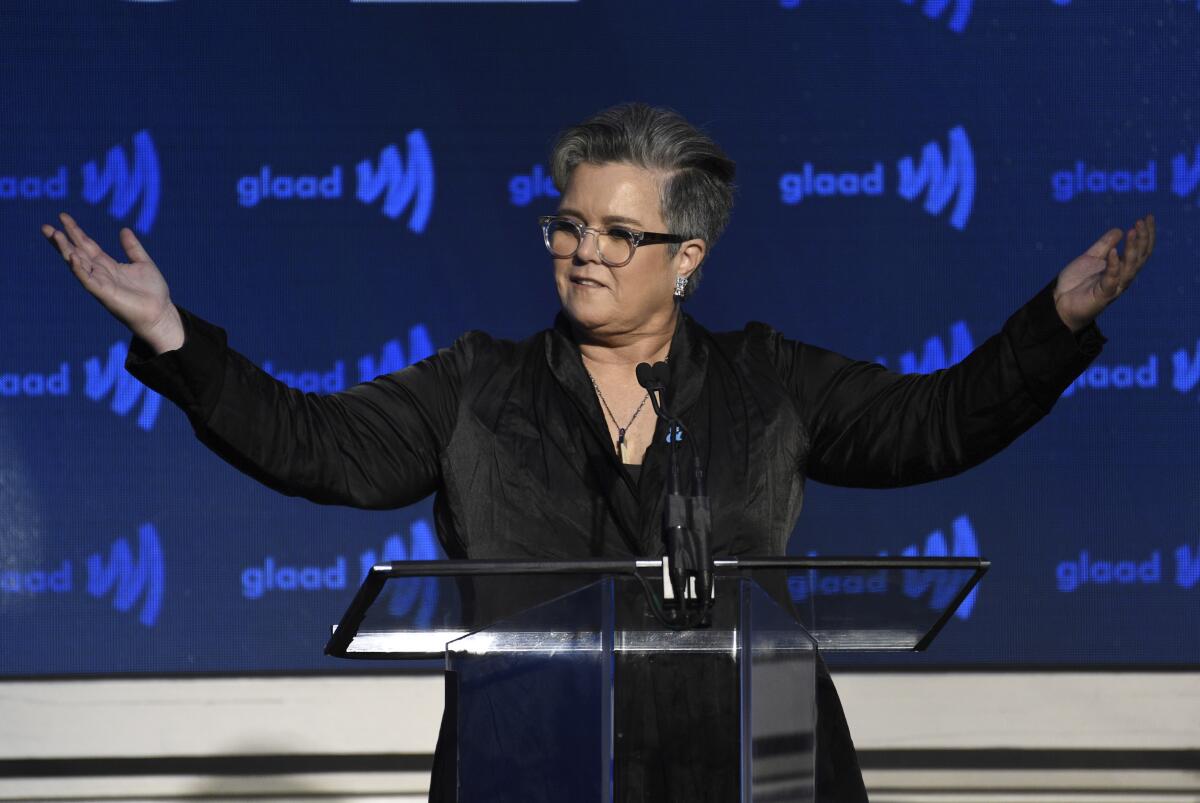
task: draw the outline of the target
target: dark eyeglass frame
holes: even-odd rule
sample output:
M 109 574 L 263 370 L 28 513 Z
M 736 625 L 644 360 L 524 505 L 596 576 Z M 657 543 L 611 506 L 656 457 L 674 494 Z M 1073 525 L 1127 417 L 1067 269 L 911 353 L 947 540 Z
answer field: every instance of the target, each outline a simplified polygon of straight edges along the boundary
M 641 231 L 624 227 L 616 227 L 609 229 L 585 226 L 570 218 L 556 215 L 539 216 L 539 222 L 542 228 L 544 244 L 551 255 L 557 258 L 573 257 L 576 252 L 565 255 L 560 255 L 554 252 L 550 244 L 549 231 L 552 224 L 559 222 L 569 224 L 577 230 L 578 240 L 577 250 L 582 243 L 587 231 L 591 231 L 597 235 L 597 252 L 601 260 L 606 266 L 615 268 L 627 265 L 633 258 L 638 247 L 645 245 L 685 242 L 686 238 L 672 234 Z M 612 262 L 605 258 L 599 245 L 599 234 L 611 234 L 616 231 L 628 233 L 632 246 L 629 257 L 620 263 Z

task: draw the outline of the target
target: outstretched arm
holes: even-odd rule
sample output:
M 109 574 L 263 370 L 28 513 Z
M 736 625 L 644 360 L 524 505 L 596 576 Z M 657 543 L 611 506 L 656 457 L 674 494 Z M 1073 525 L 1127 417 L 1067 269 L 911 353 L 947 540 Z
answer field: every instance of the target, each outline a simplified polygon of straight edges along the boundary
M 41 231 L 65 259 L 79 283 L 134 334 L 125 368 L 145 384 L 183 408 L 199 439 L 236 468 L 278 491 L 322 503 L 389 509 L 414 502 L 434 491 L 440 478 L 439 455 L 454 425 L 460 379 L 470 361 L 472 339 L 466 336 L 452 347 L 407 368 L 328 396 L 299 392 L 270 376 L 227 345 L 224 331 L 171 302 L 165 280 L 133 232 L 124 228 L 119 235 L 130 262 L 121 264 L 105 253 L 69 216 L 61 215 L 65 233 L 47 225 Z
M 955 366 L 924 375 L 892 373 L 876 363 L 851 360 L 823 349 L 779 338 L 775 351 L 776 363 L 805 420 L 809 442 L 806 471 L 813 479 L 839 485 L 885 487 L 920 483 L 959 473 L 997 453 L 1047 413 L 1061 394 L 1098 353 L 1105 340 L 1093 323 L 1096 316 L 1126 288 L 1151 253 L 1154 235 L 1153 217 L 1131 229 L 1122 258 L 1115 253 L 1121 230 L 1112 230 L 1062 270 L 1058 277 L 1007 320 L 1003 328 Z
M 227 345 L 224 330 L 179 307 L 186 335 L 182 347 L 156 356 L 149 344 L 135 337 L 125 365 L 132 375 L 183 408 L 199 440 L 236 468 L 277 491 L 321 503 L 376 509 L 393 508 L 413 503 L 435 491 L 440 477 L 439 456 L 454 426 L 460 377 L 469 361 L 469 337 L 412 366 L 330 395 L 301 392 L 275 379 Z

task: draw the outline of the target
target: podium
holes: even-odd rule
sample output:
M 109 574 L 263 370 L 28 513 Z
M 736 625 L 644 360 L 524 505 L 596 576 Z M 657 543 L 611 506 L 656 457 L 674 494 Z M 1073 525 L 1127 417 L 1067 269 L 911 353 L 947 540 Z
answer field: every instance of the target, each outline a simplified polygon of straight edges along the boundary
M 662 560 L 494 561 L 399 561 L 373 566 L 325 647 L 327 655 L 358 659 L 445 660 L 447 724 L 454 728 L 459 802 L 490 801 L 612 803 L 627 800 L 813 801 L 818 651 L 924 651 L 953 614 L 970 597 L 989 564 L 980 558 L 873 558 L 745 558 L 715 561 L 711 612 L 705 626 L 684 629 L 670 618 L 674 601 L 665 602 Z

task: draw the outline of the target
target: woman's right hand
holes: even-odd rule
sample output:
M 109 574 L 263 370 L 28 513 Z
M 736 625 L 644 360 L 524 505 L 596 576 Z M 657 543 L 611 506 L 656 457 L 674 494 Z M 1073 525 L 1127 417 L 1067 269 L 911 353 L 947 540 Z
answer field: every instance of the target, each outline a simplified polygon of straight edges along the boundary
M 119 263 L 107 254 L 65 213 L 59 213 L 66 234 L 44 223 L 41 232 L 57 249 L 81 284 L 114 316 L 159 353 L 179 348 L 184 343 L 184 327 L 178 311 L 170 299 L 168 287 L 162 275 L 130 228 L 122 228 L 119 233 L 121 244 L 131 262 Z

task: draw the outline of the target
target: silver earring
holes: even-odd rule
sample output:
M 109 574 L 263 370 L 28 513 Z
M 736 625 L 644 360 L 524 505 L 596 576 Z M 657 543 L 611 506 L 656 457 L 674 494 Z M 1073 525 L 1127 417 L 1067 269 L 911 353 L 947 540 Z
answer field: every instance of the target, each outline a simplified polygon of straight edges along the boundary
M 688 278 L 684 276 L 677 276 L 675 281 L 674 296 L 677 299 L 684 299 Z

